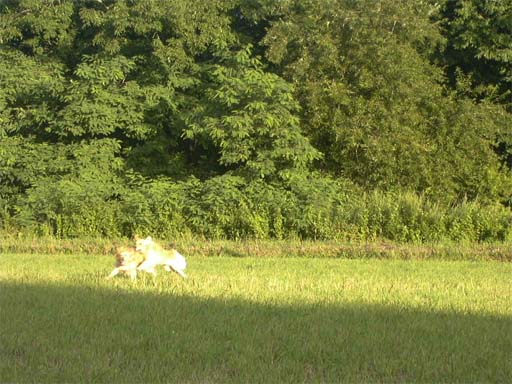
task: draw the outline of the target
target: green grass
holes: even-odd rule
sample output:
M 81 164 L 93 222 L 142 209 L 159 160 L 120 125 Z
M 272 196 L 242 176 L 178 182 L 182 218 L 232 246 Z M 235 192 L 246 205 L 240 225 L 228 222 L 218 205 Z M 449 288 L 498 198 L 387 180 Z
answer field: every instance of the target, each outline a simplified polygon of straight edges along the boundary
M 126 278 L 105 279 L 113 266 L 113 258 L 108 256 L 25 254 L 0 254 L 0 382 L 192 382 L 245 383 L 292 382 L 508 382 L 512 376 L 512 264 L 493 261 L 438 261 L 364 260 L 297 258 L 217 257 L 189 256 L 188 281 L 161 270 L 157 279 L 143 274 L 135 283 Z

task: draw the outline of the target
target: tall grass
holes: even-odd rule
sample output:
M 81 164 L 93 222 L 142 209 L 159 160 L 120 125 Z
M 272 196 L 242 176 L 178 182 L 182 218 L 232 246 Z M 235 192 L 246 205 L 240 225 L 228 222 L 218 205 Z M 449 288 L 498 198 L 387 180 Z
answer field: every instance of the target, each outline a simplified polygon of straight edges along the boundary
M 425 244 L 404 244 L 378 239 L 370 242 L 352 241 L 319 240 L 315 241 L 307 240 L 209 240 L 204 238 L 183 236 L 176 238 L 159 238 L 159 242 L 168 247 L 174 247 L 186 251 L 187 255 L 194 256 L 217 257 L 221 256 L 242 257 L 271 257 L 288 258 L 292 257 L 311 258 L 374 259 L 411 260 L 446 260 L 487 261 L 491 260 L 512 262 L 512 245 L 508 243 L 467 243 L 449 242 Z M 53 237 L 45 237 L 2 234 L 0 244 L 0 253 L 53 254 L 82 254 L 113 255 L 116 247 L 122 245 L 133 245 L 133 240 L 126 238 L 111 239 L 107 238 L 86 238 L 64 239 Z M 140 236 L 150 235 L 152 233 L 144 232 Z
M 173 382 L 204 383 L 395 382 L 507 382 L 512 376 L 512 317 L 511 264 L 491 262 L 458 262 L 284 258 L 189 257 L 189 281 L 161 271 L 157 278 L 142 275 L 135 283 L 126 278 L 104 279 L 112 267 L 112 257 L 87 255 L 1 254 L 0 259 L 0 382 L 7 382 Z

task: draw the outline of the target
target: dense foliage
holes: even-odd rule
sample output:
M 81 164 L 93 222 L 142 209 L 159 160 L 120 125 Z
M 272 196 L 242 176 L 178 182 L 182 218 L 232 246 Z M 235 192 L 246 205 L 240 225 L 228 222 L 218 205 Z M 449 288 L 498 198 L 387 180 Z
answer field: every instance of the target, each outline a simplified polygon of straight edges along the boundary
M 0 3 L 0 216 L 2 229 L 67 237 L 89 235 L 130 236 L 137 232 L 166 237 L 195 234 L 218 238 L 313 238 L 385 239 L 421 242 L 449 240 L 490 241 L 512 239 L 512 0 L 413 1 L 405 0 L 215 0 L 200 2 L 192 0 L 5 0 Z

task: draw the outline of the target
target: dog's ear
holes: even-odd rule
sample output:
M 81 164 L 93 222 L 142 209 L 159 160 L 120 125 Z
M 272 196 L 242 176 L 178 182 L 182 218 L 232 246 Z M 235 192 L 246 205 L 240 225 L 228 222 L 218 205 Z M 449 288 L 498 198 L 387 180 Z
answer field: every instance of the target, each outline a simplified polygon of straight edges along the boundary
M 136 233 L 134 236 L 134 240 L 136 241 L 140 240 L 140 238 Z
M 149 242 L 153 241 L 152 240 L 152 237 L 151 236 L 147 236 L 147 238 L 145 240 Z

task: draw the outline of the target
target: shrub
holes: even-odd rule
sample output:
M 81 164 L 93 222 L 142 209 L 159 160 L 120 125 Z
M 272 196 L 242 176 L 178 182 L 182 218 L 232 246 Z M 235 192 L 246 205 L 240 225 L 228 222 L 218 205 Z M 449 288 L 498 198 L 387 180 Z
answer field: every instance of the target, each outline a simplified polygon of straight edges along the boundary
M 301 177 L 292 177 L 287 180 L 272 184 L 259 180 L 248 181 L 242 177 L 227 174 L 202 181 L 195 178 L 177 182 L 164 178 L 152 180 L 133 175 L 123 181 L 108 184 L 97 180 L 81 181 L 63 179 L 57 182 L 36 184 L 28 190 L 26 196 L 16 202 L 14 215 L 4 208 L 1 212 L 4 230 L 16 228 L 24 232 L 65 238 L 98 236 L 117 237 L 149 234 L 162 238 L 182 238 L 197 235 L 213 239 L 282 239 L 287 238 L 356 240 L 370 241 L 385 239 L 400 243 L 468 242 L 512 241 L 512 211 L 504 206 L 484 204 L 476 201 L 466 201 L 451 205 L 443 205 L 411 192 L 389 192 L 375 191 L 364 194 L 349 182 L 312 175 Z

